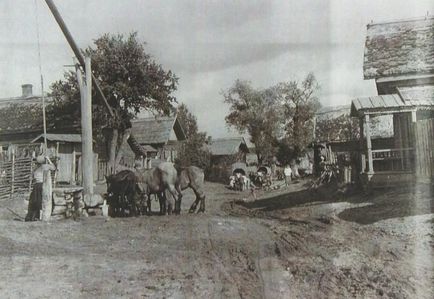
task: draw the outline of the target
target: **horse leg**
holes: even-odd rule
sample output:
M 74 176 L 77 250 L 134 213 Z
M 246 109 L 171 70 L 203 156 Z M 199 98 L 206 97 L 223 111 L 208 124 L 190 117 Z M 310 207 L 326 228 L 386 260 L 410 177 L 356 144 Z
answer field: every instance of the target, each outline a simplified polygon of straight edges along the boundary
M 183 197 L 181 189 L 180 184 L 176 184 L 175 187 L 175 188 L 178 193 L 178 197 L 175 207 L 175 212 L 176 214 L 180 214 L 181 210 L 181 206 L 182 198 Z
M 201 188 L 200 184 L 191 183 L 190 186 L 194 192 L 196 197 L 195 201 L 190 208 L 189 212 L 193 214 L 196 210 L 197 206 L 199 203 L 200 201 L 200 207 L 198 212 L 204 212 L 205 210 L 205 195 Z
M 202 195 L 200 199 L 200 207 L 198 212 L 200 212 L 204 213 L 205 211 L 205 197 L 206 199 L 205 195 Z
M 130 210 L 130 216 L 138 216 L 137 201 L 137 197 L 135 192 L 131 192 L 133 193 L 129 193 L 127 197 L 128 200 L 127 200 L 131 207 Z
M 167 187 L 168 190 L 171 196 L 166 196 L 166 201 L 168 205 L 167 208 L 169 216 L 172 212 L 172 209 L 175 208 L 175 212 L 176 214 L 180 213 L 180 210 L 178 211 L 177 212 L 176 208 L 178 204 L 178 199 L 177 194 L 178 196 L 176 189 L 174 185 L 169 184 Z
M 160 192 L 156 194 L 159 200 L 160 210 L 160 215 L 165 215 L 166 213 L 166 197 L 165 192 Z
M 189 213 L 194 213 L 196 211 L 197 205 L 198 205 L 200 200 L 200 196 L 196 190 L 197 189 L 192 188 L 194 192 L 196 197 L 195 196 L 195 201 L 194 201 L 189 210 Z

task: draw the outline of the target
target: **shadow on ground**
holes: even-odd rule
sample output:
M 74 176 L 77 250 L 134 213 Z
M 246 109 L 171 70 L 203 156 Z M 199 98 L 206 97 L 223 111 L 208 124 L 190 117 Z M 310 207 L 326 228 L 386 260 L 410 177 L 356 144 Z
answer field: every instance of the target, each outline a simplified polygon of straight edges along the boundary
M 432 184 L 423 183 L 412 186 L 376 190 L 367 195 L 360 192 L 352 192 L 345 194 L 337 192 L 337 188 L 332 186 L 328 187 L 327 186 L 314 190 L 310 190 L 304 187 L 300 190 L 261 199 L 249 202 L 237 201 L 231 203 L 232 214 L 248 214 L 260 217 L 273 218 L 281 218 L 287 209 L 288 212 L 291 208 L 307 206 L 313 208 L 332 203 L 345 202 L 357 204 L 366 203 L 370 204 L 360 207 L 348 208 L 337 215 L 343 220 L 354 222 L 361 224 L 371 224 L 381 220 L 434 213 L 434 201 L 433 197 L 434 193 Z M 236 209 L 237 206 L 242 209 Z

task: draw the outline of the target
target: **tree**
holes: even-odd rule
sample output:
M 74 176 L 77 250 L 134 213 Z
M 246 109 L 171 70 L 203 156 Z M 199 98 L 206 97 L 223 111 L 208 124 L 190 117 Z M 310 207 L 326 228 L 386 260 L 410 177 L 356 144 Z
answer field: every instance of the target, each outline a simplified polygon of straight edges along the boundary
M 316 94 L 319 88 L 313 74 L 308 74 L 306 78 L 300 83 L 296 81 L 284 82 L 262 90 L 257 90 L 252 87 L 249 82 L 237 80 L 233 86 L 224 95 L 224 102 L 230 104 L 230 111 L 226 118 L 227 124 L 234 127 L 241 133 L 249 133 L 251 140 L 255 145 L 256 151 L 260 165 L 265 160 L 270 161 L 272 157 L 279 153 L 282 158 L 286 148 L 294 158 L 299 155 L 313 139 L 313 119 L 320 105 Z
M 250 82 L 237 80 L 234 85 L 223 94 L 224 98 L 224 102 L 230 104 L 230 111 L 225 119 L 227 124 L 237 129 L 241 134 L 246 133 L 250 134 L 251 141 L 255 146 L 255 150 L 258 157 L 259 165 L 274 156 L 275 152 L 275 148 L 278 142 L 280 129 L 279 123 L 280 117 L 277 100 L 277 88 L 271 88 L 263 90 L 257 90 L 252 87 Z
M 317 111 L 320 107 L 319 101 L 316 94 L 319 89 L 319 86 L 313 74 L 309 73 L 301 83 L 294 81 L 281 83 L 277 85 L 283 108 L 283 113 L 285 132 L 285 136 L 286 142 L 292 146 L 297 156 L 299 154 L 305 149 L 307 145 L 313 141 L 313 120 Z
M 181 104 L 177 110 L 177 118 L 185 132 L 187 139 L 179 145 L 178 152 L 178 157 L 176 160 L 176 165 L 182 167 L 193 165 L 205 169 L 209 168 L 210 164 L 210 153 L 206 147 L 206 143 L 210 139 L 205 132 L 200 132 L 198 128 L 197 119 L 188 109 L 185 104 Z
M 136 33 L 132 33 L 128 36 L 104 34 L 94 41 L 95 46 L 87 48 L 85 52 L 91 56 L 93 73 L 100 83 L 102 89 L 116 117 L 111 117 L 102 102 L 95 99 L 98 99 L 95 88 L 93 90 L 93 108 L 92 112 L 94 133 L 96 138 L 108 146 L 108 155 L 110 164 L 114 169 L 120 158 L 119 150 L 130 136 L 131 126 L 130 122 L 141 110 L 147 110 L 157 114 L 170 114 L 173 110 L 173 104 L 177 101 L 172 93 L 177 89 L 178 79 L 171 71 L 167 71 L 148 54 L 144 51 L 144 45 L 138 41 Z M 54 98 L 54 102 L 47 114 L 54 128 L 65 125 L 65 122 L 76 126 L 80 121 L 80 95 L 75 72 L 66 72 L 63 80 L 56 81 L 51 87 L 51 94 Z
M 349 114 L 343 114 L 339 116 L 334 118 L 325 118 L 317 120 L 316 131 L 316 139 L 320 141 L 335 141 L 339 140 L 342 141 L 355 140 L 359 138 L 360 134 L 358 119 L 351 118 Z

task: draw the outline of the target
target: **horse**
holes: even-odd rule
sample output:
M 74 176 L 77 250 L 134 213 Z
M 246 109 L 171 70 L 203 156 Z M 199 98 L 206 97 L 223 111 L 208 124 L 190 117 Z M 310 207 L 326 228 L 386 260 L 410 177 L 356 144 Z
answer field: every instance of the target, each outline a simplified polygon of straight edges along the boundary
M 176 189 L 179 190 L 180 195 L 177 204 L 179 205 L 176 207 L 177 211 L 180 211 L 181 205 L 182 194 L 180 191 L 191 188 L 195 194 L 196 198 L 189 210 L 189 213 L 194 213 L 196 210 L 199 203 L 200 203 L 200 207 L 198 212 L 205 212 L 205 205 L 204 182 L 204 171 L 196 166 L 191 166 L 184 168 L 179 172 Z
M 175 213 L 179 213 L 181 211 L 176 207 L 180 206 L 178 203 L 178 198 L 182 191 L 178 187 L 178 175 L 173 163 L 167 162 L 162 162 L 157 167 L 149 169 L 142 169 L 140 168 L 136 169 L 136 173 L 138 180 L 138 187 L 142 193 L 146 194 L 148 202 L 148 212 L 151 212 L 150 199 L 150 194 L 157 194 L 160 202 L 160 214 L 167 214 L 172 214 L 172 209 L 175 208 Z M 171 196 L 167 196 L 166 190 Z
M 107 185 L 108 202 L 115 216 L 120 215 L 125 216 L 125 210 L 128 209 L 133 216 L 137 215 L 138 205 L 137 201 L 138 195 L 138 179 L 136 175 L 133 171 L 127 170 L 123 170 L 118 173 L 109 176 L 105 176 Z

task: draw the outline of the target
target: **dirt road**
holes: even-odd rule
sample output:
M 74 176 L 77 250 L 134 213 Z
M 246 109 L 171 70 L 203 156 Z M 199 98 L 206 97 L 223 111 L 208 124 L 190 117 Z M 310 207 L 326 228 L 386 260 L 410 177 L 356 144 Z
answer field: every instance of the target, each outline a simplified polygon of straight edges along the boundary
M 0 202 L 0 298 L 271 298 L 382 297 L 405 298 L 433 298 L 433 219 L 430 188 L 417 196 L 429 199 L 418 200 L 418 204 L 430 205 L 429 210 L 423 209 L 395 218 L 393 213 L 383 219 L 373 217 L 380 212 L 387 216 L 387 208 L 371 209 L 376 205 L 380 207 L 387 194 L 370 197 L 331 198 L 320 194 L 313 195 L 304 189 L 301 183 L 292 185 L 290 190 L 279 190 L 260 195 L 263 199 L 251 201 L 247 193 L 233 192 L 217 184 L 207 183 L 207 213 L 199 215 L 161 216 L 145 216 L 134 218 L 113 218 L 107 221 L 102 216 L 93 216 L 77 222 L 70 220 L 29 223 L 16 221 L 6 207 L 10 207 L 24 215 L 25 203 L 20 199 Z M 187 211 L 194 195 L 188 192 L 183 201 L 183 211 Z M 367 225 L 359 223 L 361 211 L 371 218 Z M 400 196 L 395 194 L 394 199 L 398 205 Z

